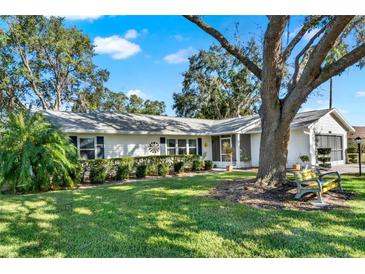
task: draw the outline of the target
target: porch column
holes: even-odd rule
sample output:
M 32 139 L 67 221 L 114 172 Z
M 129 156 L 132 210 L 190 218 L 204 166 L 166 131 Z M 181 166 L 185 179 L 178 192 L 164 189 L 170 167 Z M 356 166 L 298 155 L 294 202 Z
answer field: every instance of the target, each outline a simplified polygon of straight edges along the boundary
M 236 133 L 235 140 L 236 138 L 236 145 L 235 149 L 236 157 L 236 168 L 240 168 L 241 167 L 240 162 L 240 157 L 241 159 L 240 154 L 240 133 Z

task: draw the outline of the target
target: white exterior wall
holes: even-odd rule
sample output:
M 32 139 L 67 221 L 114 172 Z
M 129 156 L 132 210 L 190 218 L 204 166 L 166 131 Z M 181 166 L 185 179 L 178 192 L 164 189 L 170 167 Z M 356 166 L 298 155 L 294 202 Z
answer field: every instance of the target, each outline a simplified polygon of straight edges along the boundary
M 311 135 L 312 140 L 311 141 L 311 148 L 312 164 L 316 164 L 316 146 L 315 135 L 321 134 L 324 135 L 331 135 L 342 136 L 343 148 L 343 160 L 341 161 L 332 162 L 332 165 L 344 164 L 346 160 L 346 150 L 348 145 L 347 140 L 347 132 L 341 125 L 334 117 L 331 113 L 329 113 L 321 118 L 315 123 L 313 125 L 311 129 L 312 134 Z
M 112 158 L 116 158 L 128 156 L 136 157 L 140 156 L 159 155 L 165 154 L 160 152 L 156 154 L 151 153 L 148 149 L 148 145 L 152 142 L 160 143 L 160 137 L 164 137 L 167 139 L 195 139 L 202 138 L 202 154 L 205 159 L 212 159 L 212 155 L 211 140 L 210 136 L 174 136 L 138 134 L 76 134 L 68 133 L 69 136 L 85 137 L 89 137 L 104 136 L 104 153 L 106 159 Z
M 287 166 L 290 167 L 294 164 L 300 163 L 299 155 L 310 155 L 310 144 L 309 146 L 310 139 L 309 130 L 299 129 L 295 130 L 291 130 L 289 142 L 288 147 L 288 161 Z M 251 134 L 251 154 L 252 158 L 251 162 L 253 167 L 257 167 L 259 164 L 260 140 L 261 136 L 260 132 L 259 133 Z

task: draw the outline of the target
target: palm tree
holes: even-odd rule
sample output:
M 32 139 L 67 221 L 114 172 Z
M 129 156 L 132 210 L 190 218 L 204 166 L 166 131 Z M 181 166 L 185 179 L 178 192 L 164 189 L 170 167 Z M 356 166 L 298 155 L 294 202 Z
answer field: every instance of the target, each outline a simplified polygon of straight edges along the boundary
M 76 178 L 77 156 L 75 147 L 69 142 L 69 138 L 64 134 L 59 131 L 45 119 L 41 113 L 22 112 L 16 113 L 12 113 L 8 117 L 0 126 L 0 188 L 4 185 L 9 185 L 14 193 L 18 190 L 27 192 L 32 191 L 48 190 L 53 187 L 58 186 L 73 186 Z

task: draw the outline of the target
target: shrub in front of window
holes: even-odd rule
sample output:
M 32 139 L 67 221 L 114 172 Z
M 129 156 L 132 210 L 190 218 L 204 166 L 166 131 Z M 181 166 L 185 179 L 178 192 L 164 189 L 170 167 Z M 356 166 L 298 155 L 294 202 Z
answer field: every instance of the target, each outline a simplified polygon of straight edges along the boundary
M 158 155 L 154 156 L 134 157 L 127 157 L 108 159 L 86 160 L 79 160 L 82 167 L 81 178 L 82 182 L 91 182 L 91 169 L 95 162 L 96 161 L 101 161 L 105 163 L 108 163 L 106 180 L 109 179 L 120 180 L 127 179 L 139 165 L 147 165 L 147 174 L 154 175 L 158 175 L 158 165 L 162 164 L 170 167 L 174 167 L 174 163 L 183 162 L 177 165 L 182 165 L 182 168 L 186 167 L 185 171 L 191 169 L 193 161 L 199 159 L 199 155 Z M 93 177 L 95 173 L 96 168 L 94 166 Z
M 160 163 L 162 164 L 158 164 L 157 169 L 159 177 L 160 176 L 165 176 L 169 173 L 170 169 L 170 165 L 166 164 L 166 163 L 164 164 Z
M 148 166 L 143 164 L 142 165 L 138 165 L 136 168 L 136 178 L 141 179 L 141 178 L 145 178 L 147 175 L 148 170 Z
M 180 174 L 178 173 L 182 173 L 184 170 L 184 162 L 180 161 L 179 162 L 175 162 L 174 165 L 174 172 Z
M 103 160 L 99 159 L 101 160 L 91 160 L 90 163 L 90 182 L 93 184 L 101 184 L 105 183 L 108 177 L 110 170 L 110 162 L 107 160 Z
M 204 169 L 207 170 L 212 170 L 213 166 L 213 161 L 211 160 L 205 160 L 204 163 Z
M 192 165 L 192 170 L 194 171 L 198 171 L 202 170 L 203 164 L 204 163 L 200 160 L 193 160 Z
M 133 158 L 124 158 L 120 159 L 116 159 L 115 161 L 116 165 L 116 172 L 115 179 L 120 180 L 124 180 L 128 179 L 131 173 L 132 173 L 134 161 L 133 162 Z

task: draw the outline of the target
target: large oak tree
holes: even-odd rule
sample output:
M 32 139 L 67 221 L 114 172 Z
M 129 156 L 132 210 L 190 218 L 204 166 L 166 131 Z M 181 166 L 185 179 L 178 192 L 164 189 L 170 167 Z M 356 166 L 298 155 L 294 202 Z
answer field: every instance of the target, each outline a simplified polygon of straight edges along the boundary
M 221 46 L 234 56 L 254 74 L 261 82 L 261 104 L 259 112 L 261 120 L 262 133 L 261 138 L 259 169 L 257 177 L 258 183 L 263 186 L 274 186 L 283 182 L 286 177 L 286 167 L 288 151 L 288 143 L 290 135 L 290 124 L 303 103 L 314 90 L 332 77 L 341 73 L 347 68 L 356 64 L 362 65 L 365 54 L 364 16 L 306 16 L 299 30 L 284 48 L 283 41 L 286 36 L 285 32 L 291 16 L 268 16 L 268 24 L 264 35 L 262 49 L 262 67 L 247 55 L 244 50 L 230 42 L 221 32 L 204 22 L 201 17 L 187 15 L 185 17 L 219 42 Z M 310 32 L 315 34 L 308 41 L 304 38 Z M 288 82 L 283 81 L 289 78 Z
M 182 74 L 184 78 L 182 92 L 173 94 L 174 103 L 173 108 L 178 116 L 211 119 L 222 119 L 255 114 L 259 104 L 259 82 L 241 62 L 218 45 L 213 45 L 207 50 L 201 50 L 189 58 L 189 67 L 187 71 Z M 247 47 L 247 51 L 251 58 L 259 61 L 259 54 L 256 44 L 252 40 Z

